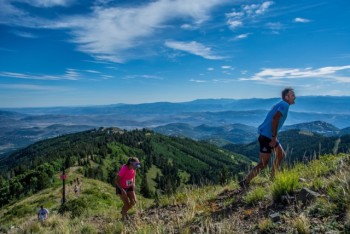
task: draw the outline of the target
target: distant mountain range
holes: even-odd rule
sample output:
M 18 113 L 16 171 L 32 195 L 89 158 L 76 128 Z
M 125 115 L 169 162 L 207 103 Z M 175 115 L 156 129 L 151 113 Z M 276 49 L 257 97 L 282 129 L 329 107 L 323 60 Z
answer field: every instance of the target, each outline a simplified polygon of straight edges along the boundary
M 250 126 L 242 124 L 235 124 L 219 126 L 213 126 L 205 125 L 193 126 L 188 124 L 180 123 L 175 123 L 157 127 L 152 130 L 166 135 L 184 137 L 188 137 L 197 140 L 204 140 L 219 145 L 224 145 L 228 143 L 249 143 L 256 140 L 257 136 L 257 128 Z M 339 129 L 333 125 L 326 122 L 320 121 L 315 121 L 311 122 L 303 123 L 291 125 L 284 126 L 281 131 L 296 130 L 301 130 L 315 133 L 319 134 L 323 136 L 340 136 L 345 135 L 350 133 L 350 128 Z
M 293 163 L 297 161 L 308 161 L 313 158 L 322 155 L 326 154 L 347 153 L 350 151 L 350 135 L 337 136 L 329 137 L 303 130 L 294 129 L 290 130 L 284 131 L 279 134 L 278 139 L 287 154 L 285 161 L 288 163 Z M 236 152 L 246 156 L 252 160 L 259 161 L 259 147 L 257 139 L 249 144 L 228 144 L 222 147 L 233 152 Z
M 280 98 L 275 98 L 263 99 L 254 98 L 250 99 L 203 99 L 186 102 L 177 103 L 163 102 L 136 104 L 120 104 L 97 106 L 75 107 L 59 107 L 37 108 L 2 108 L 2 110 L 9 111 L 13 111 L 21 113 L 36 115 L 46 115 L 50 114 L 55 115 L 100 115 L 111 114 L 136 115 L 134 114 L 151 115 L 158 114 L 165 115 L 183 112 L 205 112 L 236 111 L 259 110 L 266 110 L 270 109 L 272 105 L 280 100 Z M 299 112 L 317 113 L 330 114 L 350 114 L 350 109 L 346 108 L 346 107 L 350 106 L 350 96 L 302 96 L 296 98 L 296 103 L 291 109 L 292 111 Z
M 0 111 L 0 155 L 14 149 L 26 146 L 36 141 L 63 134 L 101 127 L 119 127 L 123 129 L 150 128 L 167 135 L 184 136 L 199 140 L 206 140 L 221 145 L 229 142 L 240 143 L 245 143 L 255 139 L 256 127 L 262 122 L 271 106 L 280 100 L 278 97 L 269 99 L 205 99 L 188 102 L 176 103 L 163 102 L 138 104 L 120 104 L 101 106 L 73 107 L 27 108 L 5 108 Z M 346 108 L 350 103 L 350 97 L 316 96 L 297 97 L 296 105 L 291 106 L 286 125 L 294 125 L 317 121 L 326 122 L 334 127 L 313 125 L 302 127 L 325 135 L 342 135 L 350 132 L 350 109 Z M 297 129 L 301 126 L 293 126 L 285 129 Z M 48 128 L 53 125 L 57 127 Z

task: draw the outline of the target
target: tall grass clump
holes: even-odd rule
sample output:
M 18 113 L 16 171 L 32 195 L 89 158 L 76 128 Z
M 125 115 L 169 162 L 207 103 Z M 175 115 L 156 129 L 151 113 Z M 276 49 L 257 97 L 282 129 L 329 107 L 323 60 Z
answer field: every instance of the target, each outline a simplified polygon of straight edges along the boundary
M 299 176 L 296 170 L 284 170 L 276 174 L 272 185 L 272 196 L 275 201 L 276 201 L 280 200 L 283 195 L 291 194 L 295 192 L 295 190 L 299 188 L 300 187 L 299 180 Z
M 318 160 L 314 160 L 309 163 L 306 167 L 307 167 L 307 170 L 305 170 L 305 173 L 307 173 L 309 177 L 314 178 L 318 178 L 319 176 L 323 176 L 328 174 L 330 172 L 335 170 L 337 165 L 337 163 L 336 156 L 332 155 L 323 155 L 325 156 L 321 156 Z
M 94 226 L 88 224 L 88 225 L 83 226 L 80 231 L 81 234 L 96 234 L 97 232 L 97 231 Z
M 332 201 L 336 203 L 339 210 L 343 211 L 347 208 L 350 207 L 350 174 L 344 175 L 346 174 L 340 173 L 333 178 L 335 178 L 332 182 L 328 184 L 327 188 L 327 192 Z
M 332 215 L 336 212 L 337 208 L 336 204 L 323 197 L 319 197 L 321 198 L 317 198 L 315 202 L 310 206 L 309 211 L 309 215 L 313 216 L 314 217 L 328 217 Z
M 303 215 L 301 215 L 295 219 L 294 223 L 294 227 L 297 231 L 299 234 L 309 234 L 310 232 L 310 223 L 308 219 L 305 215 L 301 214 Z
M 258 203 L 258 202 L 263 200 L 267 195 L 267 194 L 266 190 L 262 187 L 256 187 L 249 191 L 243 198 L 243 199 L 246 203 L 250 205 L 254 205 Z
M 261 220 L 258 224 L 258 228 L 261 234 L 262 233 L 270 233 L 274 226 L 273 221 L 272 223 L 271 219 L 265 218 Z

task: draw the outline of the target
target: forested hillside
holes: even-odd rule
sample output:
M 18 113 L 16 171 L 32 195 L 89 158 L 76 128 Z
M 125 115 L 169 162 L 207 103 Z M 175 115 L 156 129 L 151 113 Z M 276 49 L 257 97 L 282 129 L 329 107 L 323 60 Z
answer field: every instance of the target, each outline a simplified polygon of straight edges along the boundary
M 97 130 L 92 130 L 63 136 L 39 142 L 20 150 L 6 157 L 1 159 L 0 196 L 0 205 L 2 206 L 10 202 L 49 187 L 58 180 L 54 175 L 62 169 L 77 165 L 82 166 L 80 170 L 84 176 L 112 183 L 117 172 L 121 165 L 125 163 L 128 157 L 137 155 L 143 166 L 139 171 L 137 181 L 143 194 L 147 197 L 154 197 L 154 191 L 167 194 L 174 193 L 181 184 L 191 184 L 222 183 L 228 179 L 237 176 L 239 172 L 246 169 L 252 162 L 245 157 L 219 148 L 210 144 L 186 139 L 164 136 L 145 129 L 141 130 L 128 131 L 115 128 L 101 128 Z M 147 175 L 156 173 L 154 189 L 149 187 Z

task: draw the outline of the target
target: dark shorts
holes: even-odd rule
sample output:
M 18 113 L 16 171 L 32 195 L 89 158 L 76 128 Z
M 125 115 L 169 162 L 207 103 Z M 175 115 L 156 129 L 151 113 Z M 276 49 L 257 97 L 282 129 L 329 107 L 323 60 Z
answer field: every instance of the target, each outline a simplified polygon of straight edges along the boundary
M 135 190 L 134 189 L 133 187 L 128 187 L 130 188 L 123 188 L 126 192 L 130 192 Z M 119 187 L 116 186 L 116 194 L 120 194 L 119 195 L 121 194 L 121 189 L 120 191 Z
M 258 139 L 260 147 L 260 152 L 263 153 L 272 153 L 272 149 L 277 147 L 279 146 L 279 142 L 277 141 L 276 145 L 274 147 L 270 147 L 269 143 L 271 142 L 271 139 L 262 135 L 260 135 Z

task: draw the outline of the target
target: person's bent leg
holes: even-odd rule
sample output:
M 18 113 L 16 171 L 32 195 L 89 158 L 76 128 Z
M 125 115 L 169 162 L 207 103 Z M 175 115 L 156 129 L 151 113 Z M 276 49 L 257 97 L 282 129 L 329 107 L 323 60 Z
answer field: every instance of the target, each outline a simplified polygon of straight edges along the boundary
M 252 179 L 257 176 L 262 169 L 266 168 L 267 165 L 270 157 L 271 153 L 260 153 L 260 160 L 259 164 L 254 167 L 250 172 L 245 179 L 246 184 L 249 184 Z
M 278 146 L 273 149 L 275 154 L 275 158 L 272 169 L 271 174 L 271 178 L 274 178 L 275 174 L 279 169 L 282 161 L 285 155 L 285 153 L 281 145 L 279 144 Z
M 121 212 L 122 218 L 125 219 L 126 215 L 126 214 L 129 209 L 130 204 L 129 199 L 127 195 L 128 194 L 120 194 L 120 197 L 123 202 L 124 205 L 123 206 Z
M 129 201 L 129 208 L 128 210 L 132 208 L 136 203 L 137 201 L 135 191 L 128 191 L 127 194 Z

